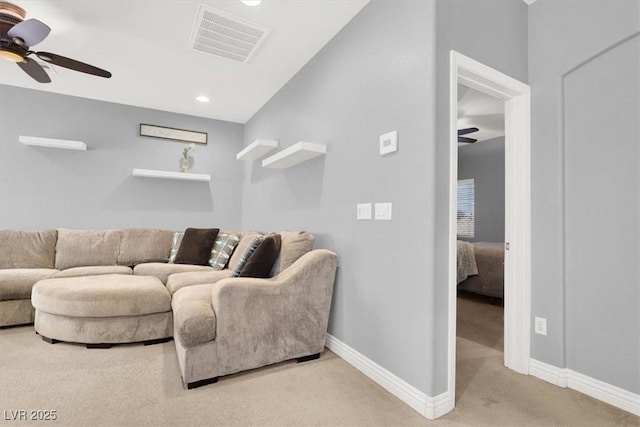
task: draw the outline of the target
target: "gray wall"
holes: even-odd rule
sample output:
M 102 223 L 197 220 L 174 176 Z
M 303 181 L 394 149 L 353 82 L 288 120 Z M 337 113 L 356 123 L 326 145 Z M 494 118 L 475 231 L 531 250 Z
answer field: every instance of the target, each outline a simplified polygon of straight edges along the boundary
M 569 2 L 539 1 L 530 6 L 529 21 L 530 80 L 532 87 L 532 281 L 533 315 L 548 318 L 548 336 L 532 335 L 532 357 L 557 366 L 565 367 L 636 393 L 640 392 L 640 219 L 639 191 L 640 179 L 639 135 L 640 97 L 640 2 Z
M 242 147 L 243 125 L 81 98 L 2 85 L 0 93 L 0 229 L 84 228 L 153 227 L 172 229 L 183 229 L 188 226 L 217 226 L 235 228 L 240 226 L 242 171 L 234 157 Z M 208 132 L 209 142 L 207 146 L 198 144 L 192 153 L 195 160 L 193 172 L 212 174 L 211 183 L 138 178 L 130 176 L 133 168 L 156 169 L 178 171 L 178 162 L 185 144 L 138 136 L 140 122 Z M 78 140 L 88 143 L 88 151 L 78 151 L 27 146 L 18 142 L 19 135 Z
M 283 148 L 301 140 L 327 144 L 327 156 L 284 170 L 262 169 L 259 160 L 247 166 L 243 196 L 243 229 L 306 229 L 319 237 L 316 246 L 332 249 L 339 254 L 339 269 L 335 289 L 329 333 L 426 393 L 433 393 L 433 312 L 434 128 L 434 72 L 435 14 L 433 2 L 390 2 L 373 0 L 251 119 L 245 126 L 245 145 L 258 138 L 278 139 Z M 357 202 L 393 202 L 393 221 L 356 221 Z M 399 151 L 383 157 L 378 154 L 379 135 L 398 129 Z
M 436 5 L 437 18 L 437 122 L 436 167 L 436 192 L 434 204 L 436 208 L 435 249 L 435 320 L 436 324 L 434 345 L 437 382 L 435 387 L 438 392 L 445 392 L 447 385 L 447 354 L 448 284 L 447 279 L 448 267 L 449 163 L 449 52 L 453 49 L 523 82 L 527 83 L 527 6 L 523 1 L 503 0 L 480 1 L 474 0 L 437 0 Z
M 474 179 L 475 203 L 475 238 L 461 240 L 476 241 L 504 242 L 505 230 L 505 137 L 499 137 L 488 140 L 478 142 L 459 147 L 458 152 L 458 179 Z

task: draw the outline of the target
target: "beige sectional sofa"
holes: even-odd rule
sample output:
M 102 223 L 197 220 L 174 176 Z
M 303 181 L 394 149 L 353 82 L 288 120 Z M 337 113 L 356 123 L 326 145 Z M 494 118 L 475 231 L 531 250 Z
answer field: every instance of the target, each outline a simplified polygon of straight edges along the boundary
M 232 277 L 232 270 L 239 265 L 242 253 L 237 250 L 230 257 L 227 268 L 216 270 L 210 266 L 168 263 L 174 231 L 165 230 L 130 229 L 124 230 L 75 230 L 60 229 L 34 232 L 0 230 L 0 327 L 33 323 L 36 331 L 50 342 L 67 341 L 96 345 L 155 340 L 173 337 L 184 383 L 189 388 L 216 381 L 217 377 L 290 359 L 307 360 L 323 351 L 337 263 L 336 255 L 328 250 L 312 249 L 314 237 L 304 232 L 280 232 L 281 248 L 271 278 Z M 258 233 L 240 233 L 239 248 Z

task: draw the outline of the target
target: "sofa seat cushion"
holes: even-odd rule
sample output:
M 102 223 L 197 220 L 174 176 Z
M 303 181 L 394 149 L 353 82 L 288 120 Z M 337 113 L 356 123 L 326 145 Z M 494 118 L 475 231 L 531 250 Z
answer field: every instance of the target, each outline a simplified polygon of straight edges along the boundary
M 169 276 L 176 273 L 195 271 L 215 271 L 211 266 L 202 266 L 186 264 L 152 263 L 143 263 L 134 267 L 133 274 L 143 276 L 152 276 L 158 278 L 162 283 L 166 284 Z
M 165 286 L 156 277 L 147 277 L 112 274 L 107 275 L 65 278 L 57 278 L 42 280 L 34 285 L 32 293 L 32 303 L 36 310 L 48 313 L 72 317 L 104 317 L 131 316 L 167 312 L 171 310 L 171 297 Z
M 174 339 L 179 340 L 183 347 L 191 347 L 211 341 L 216 338 L 216 317 L 212 305 L 212 289 L 215 284 L 205 284 L 201 285 L 189 286 L 181 289 L 174 294 L 172 300 L 172 306 L 174 318 Z
M 111 274 L 118 274 L 131 275 L 133 271 L 130 267 L 124 266 L 90 266 L 86 267 L 75 267 L 60 271 L 54 274 L 53 278 L 78 277 Z
M 178 290 L 184 287 L 196 285 L 207 284 L 214 283 L 222 279 L 232 277 L 231 270 L 225 269 L 226 270 L 203 271 L 195 271 L 171 274 L 168 279 L 166 285 L 171 294 L 173 294 Z
M 30 299 L 33 285 L 40 280 L 51 278 L 59 270 L 51 269 L 36 269 L 27 268 L 23 269 L 0 269 L 0 301 L 24 299 Z
M 37 268 L 41 268 L 53 269 L 55 261 L 55 251 L 57 236 L 57 230 L 37 231 L 24 231 L 0 230 L 0 265 L 0 269 Z

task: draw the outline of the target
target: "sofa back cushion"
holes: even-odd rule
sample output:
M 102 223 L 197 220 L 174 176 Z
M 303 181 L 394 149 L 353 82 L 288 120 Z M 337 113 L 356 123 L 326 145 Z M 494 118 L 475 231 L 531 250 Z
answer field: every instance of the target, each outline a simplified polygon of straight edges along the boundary
M 167 262 L 169 258 L 174 232 L 168 230 L 150 229 L 127 229 L 121 231 L 121 238 L 118 257 L 117 261 L 118 265 L 133 266 L 141 263 L 154 262 Z
M 80 230 L 58 229 L 58 237 L 56 247 L 56 251 L 55 268 L 61 270 L 74 267 L 88 266 L 117 265 L 121 235 L 121 230 Z
M 286 269 L 306 253 L 312 250 L 315 240 L 314 236 L 304 231 L 299 232 L 295 231 L 284 231 L 280 233 L 281 237 L 281 242 L 280 255 L 274 267 L 275 274 L 278 274 Z
M 57 230 L 35 231 L 24 231 L 0 230 L 0 269 L 33 268 L 46 268 L 53 269 L 55 264 L 55 251 L 57 235 Z

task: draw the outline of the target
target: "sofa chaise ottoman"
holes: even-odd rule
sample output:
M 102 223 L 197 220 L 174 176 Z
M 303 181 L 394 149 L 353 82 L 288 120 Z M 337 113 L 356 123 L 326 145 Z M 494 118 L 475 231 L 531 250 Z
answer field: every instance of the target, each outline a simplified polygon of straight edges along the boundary
M 304 254 L 291 265 L 271 278 L 225 278 L 213 283 L 180 287 L 173 295 L 172 304 L 174 315 L 174 340 L 184 386 L 189 389 L 216 382 L 218 377 L 292 359 L 303 361 L 315 358 L 323 351 L 337 266 L 337 255 L 325 249 L 315 249 Z
M 138 276 L 111 274 L 107 275 L 44 279 L 35 284 L 32 290 L 32 303 L 35 309 L 35 329 L 45 341 L 52 343 L 61 341 L 87 344 L 88 347 L 107 347 L 113 344 L 139 342 L 160 342 L 169 340 L 172 336 L 173 324 L 170 293 L 159 279 L 151 276 Z

